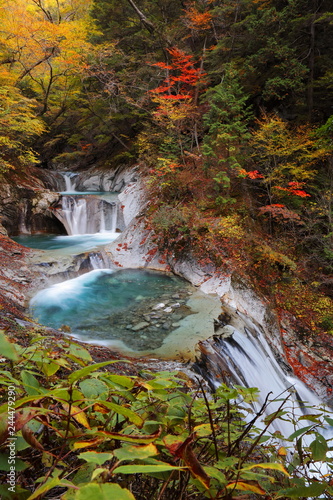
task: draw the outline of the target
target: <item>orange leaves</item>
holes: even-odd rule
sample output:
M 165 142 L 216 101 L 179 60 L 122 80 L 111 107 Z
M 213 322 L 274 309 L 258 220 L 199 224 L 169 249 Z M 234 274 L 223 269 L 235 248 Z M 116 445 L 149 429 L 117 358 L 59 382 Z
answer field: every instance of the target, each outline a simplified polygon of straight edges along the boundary
M 162 62 L 152 64 L 166 71 L 166 77 L 162 83 L 154 89 L 150 90 L 153 102 L 157 103 L 157 107 L 153 115 L 161 128 L 161 126 L 167 131 L 173 130 L 179 133 L 184 130 L 187 135 L 188 131 L 188 120 L 196 120 L 197 116 L 197 108 L 198 86 L 204 84 L 202 68 L 195 67 L 195 62 L 192 55 L 186 53 L 176 47 L 167 50 L 171 58 L 171 62 L 167 64 Z
M 178 441 L 168 444 L 165 440 L 165 445 L 166 447 L 172 455 L 183 460 L 185 464 L 190 470 L 192 475 L 197 479 L 208 489 L 210 484 L 210 479 L 198 460 L 193 451 L 191 445 L 194 441 L 195 434 L 192 434 L 183 441 Z
M 311 196 L 311 195 L 302 190 L 294 190 L 292 191 L 291 192 L 291 193 L 300 197 L 302 197 L 302 198 Z
M 210 29 L 211 27 L 212 14 L 209 11 L 201 12 L 196 8 L 194 4 L 190 4 L 185 11 L 185 25 L 192 30 L 198 31 Z
M 153 64 L 153 66 L 160 67 L 160 68 L 169 70 L 173 69 L 173 66 L 167 64 L 162 62 L 157 62 Z
M 191 95 L 189 94 L 176 94 L 174 95 L 168 94 L 163 96 L 163 99 L 171 99 L 175 100 L 186 99 L 190 99 L 191 97 Z
M 162 85 L 150 91 L 151 93 L 159 96 L 164 99 L 171 99 L 175 100 L 186 99 L 190 99 L 194 96 L 195 86 L 199 83 L 203 76 L 202 70 L 199 68 L 195 68 L 192 55 L 189 55 L 176 47 L 167 49 L 171 57 L 172 63 L 168 64 L 161 62 L 154 63 L 153 65 L 167 70 L 168 72 L 167 76 Z
M 254 180 L 255 179 L 263 179 L 264 177 L 258 170 L 248 171 L 242 168 L 243 169 L 239 169 L 239 175 L 243 177 L 247 177 Z
M 181 166 L 177 163 L 172 161 L 172 160 L 161 158 L 159 158 L 158 161 L 157 165 L 152 172 L 158 177 L 163 177 L 169 174 L 173 174 L 180 169 Z
M 280 186 L 275 186 L 275 189 L 283 191 L 285 191 L 290 194 L 304 198 L 306 197 L 310 197 L 311 195 L 307 193 L 302 189 L 301 189 L 304 185 L 306 183 L 302 182 L 297 182 L 293 181 L 288 183 L 289 188 L 284 188 Z
M 247 172 L 246 175 L 251 179 L 258 179 L 263 178 L 265 177 L 261 174 L 260 174 L 258 170 L 254 170 L 254 171 Z
M 259 209 L 260 214 L 271 214 L 269 215 L 278 222 L 293 222 L 302 225 L 304 224 L 299 215 L 295 212 L 286 208 L 284 204 L 270 204 L 272 205 L 267 205 L 260 208 Z

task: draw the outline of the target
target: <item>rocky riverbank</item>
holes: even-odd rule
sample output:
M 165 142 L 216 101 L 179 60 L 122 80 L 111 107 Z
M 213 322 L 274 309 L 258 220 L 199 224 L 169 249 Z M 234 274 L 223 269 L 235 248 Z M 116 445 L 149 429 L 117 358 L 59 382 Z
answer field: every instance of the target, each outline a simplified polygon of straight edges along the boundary
M 277 358 L 290 365 L 297 376 L 316 391 L 323 399 L 330 400 L 333 382 L 332 370 L 333 348 L 333 339 L 327 335 L 317 335 L 310 338 L 299 335 L 296 318 L 279 311 L 274 311 L 264 297 L 259 296 L 251 286 L 232 273 L 221 272 L 211 265 L 205 266 L 195 260 L 191 255 L 183 256 L 182 260 L 169 258 L 167 262 L 159 252 L 155 244 L 152 231 L 146 228 L 144 214 L 148 202 L 145 196 L 145 186 L 132 169 L 129 173 L 122 171 L 120 180 L 113 179 L 114 185 L 125 186 L 119 196 L 124 222 L 126 228 L 117 240 L 100 252 L 100 256 L 108 267 L 119 268 L 146 268 L 171 271 L 184 278 L 198 289 L 201 294 L 215 294 L 218 305 L 216 309 L 212 308 L 210 319 L 204 317 L 204 311 L 199 328 L 204 331 L 205 338 L 218 333 L 213 330 L 212 314 L 216 318 L 228 307 L 250 317 L 252 321 L 262 329 Z M 30 250 L 15 243 L 7 236 L 6 231 L 2 226 L 0 237 L 0 256 L 1 260 L 0 283 L 1 328 L 11 332 L 23 321 L 29 321 L 25 316 L 25 307 L 29 298 L 39 289 L 90 270 L 89 256 L 85 253 L 72 257 L 50 257 L 46 252 Z M 124 326 L 130 334 L 139 334 L 134 337 L 143 341 L 147 330 L 156 328 L 169 333 L 169 324 L 174 327 L 180 319 L 185 320 L 186 314 L 178 320 L 179 310 L 184 309 L 184 304 L 175 297 L 174 302 L 164 301 L 160 311 L 147 309 L 132 317 Z M 32 206 L 50 216 L 48 202 L 53 203 L 56 196 L 41 187 L 40 180 L 30 188 L 29 198 Z M 23 196 L 23 191 L 18 195 L 15 188 L 6 186 L 3 191 L 7 194 L 0 200 L 3 221 L 7 221 L 10 216 L 10 206 L 15 206 L 18 200 L 17 196 Z M 112 351 L 104 346 L 90 347 L 97 350 L 100 356 L 113 356 Z M 87 176 L 83 181 L 85 189 L 90 189 Z M 15 225 L 7 223 L 7 227 L 12 231 Z M 194 343 L 200 342 L 201 338 L 194 336 Z M 171 344 L 175 339 L 166 335 Z M 21 210 L 20 205 L 14 209 L 17 213 Z M 158 358 L 158 346 L 155 351 Z

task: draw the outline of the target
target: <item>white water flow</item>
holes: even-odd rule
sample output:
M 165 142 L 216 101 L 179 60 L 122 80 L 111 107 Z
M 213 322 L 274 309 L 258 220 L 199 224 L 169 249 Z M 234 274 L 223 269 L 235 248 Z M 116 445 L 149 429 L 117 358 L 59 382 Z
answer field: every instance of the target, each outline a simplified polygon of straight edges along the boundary
M 118 237 L 119 231 L 117 233 L 118 205 L 118 198 L 114 193 L 80 192 L 76 191 L 75 179 L 78 174 L 71 172 L 62 172 L 66 190 L 62 192 L 62 197 L 60 201 L 60 205 L 54 209 L 54 214 L 63 224 L 69 236 L 75 236 L 86 235 L 96 240 L 96 243 L 104 243 L 112 241 Z
M 117 224 L 117 204 L 114 202 L 108 202 L 102 199 L 90 195 L 86 197 L 79 196 L 63 195 L 61 202 L 61 209 L 57 209 L 57 216 L 63 223 L 69 235 L 93 234 L 98 233 L 107 232 L 116 234 Z
M 75 179 L 78 174 L 71 172 L 64 172 L 62 173 L 61 173 L 64 179 L 65 183 L 65 192 L 69 193 L 71 192 L 75 192 L 76 188 L 75 187 Z
M 216 388 L 220 385 L 222 380 L 250 388 L 255 387 L 259 389 L 258 399 L 252 403 L 253 414 L 258 413 L 268 396 L 269 403 L 265 412 L 262 417 L 262 421 L 255 424 L 264 427 L 264 419 L 278 411 L 285 399 L 283 409 L 289 416 L 275 419 L 268 429 L 271 433 L 278 432 L 285 437 L 292 435 L 296 430 L 314 424 L 306 419 L 306 415 L 322 413 L 323 408 L 329 417 L 331 409 L 326 408 L 314 392 L 308 389 L 305 384 L 298 379 L 287 374 L 276 360 L 274 355 L 263 334 L 247 317 L 242 324 L 238 318 L 237 328 L 231 325 L 226 325 L 217 332 L 221 335 L 203 342 L 200 346 L 205 363 L 205 367 L 199 367 L 200 373 L 209 380 L 211 386 Z M 333 428 L 326 428 L 325 437 L 333 437 Z M 309 442 L 313 441 L 313 437 L 309 436 Z

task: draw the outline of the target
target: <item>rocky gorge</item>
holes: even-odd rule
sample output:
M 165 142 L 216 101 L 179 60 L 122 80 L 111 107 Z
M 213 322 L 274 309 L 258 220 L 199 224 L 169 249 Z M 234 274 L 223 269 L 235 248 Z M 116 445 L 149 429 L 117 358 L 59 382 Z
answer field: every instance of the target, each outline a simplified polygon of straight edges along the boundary
M 1 212 L 1 328 L 19 338 L 18 334 L 13 325 L 25 328 L 34 328 L 35 324 L 27 315 L 28 302 L 38 291 L 85 274 L 95 268 L 91 256 L 100 263 L 97 267 L 116 270 L 129 269 L 143 269 L 167 272 L 182 278 L 195 288 L 189 290 L 186 284 L 158 300 L 152 299 L 140 305 L 126 321 L 119 318 L 120 327 L 135 339 L 141 350 L 140 356 L 150 355 L 155 359 L 169 359 L 184 362 L 197 360 L 202 370 L 216 370 L 216 376 L 221 378 L 221 368 L 213 367 L 214 349 L 220 337 L 232 335 L 233 329 L 245 327 L 239 326 L 240 318 L 245 319 L 248 329 L 260 331 L 269 345 L 277 362 L 284 368 L 285 372 L 298 377 L 324 401 L 330 402 L 333 383 L 332 366 L 333 343 L 330 336 L 322 334 L 312 338 L 303 337 L 297 329 L 297 321 L 288 313 L 276 310 L 245 281 L 231 271 L 227 273 L 209 264 L 201 263 L 190 254 L 177 257 L 170 256 L 166 259 L 156 245 L 153 232 L 145 223 L 145 212 L 149 204 L 145 180 L 139 177 L 137 168 L 119 169 L 113 172 L 103 172 L 93 169 L 77 175 L 77 188 L 86 191 L 114 191 L 118 193 L 121 215 L 121 232 L 115 240 L 90 252 L 82 252 L 75 255 L 52 255 L 42 250 L 30 249 L 12 241 L 11 236 L 21 233 L 51 232 L 55 234 L 64 234 L 64 229 L 54 213 L 63 187 L 61 174 L 36 168 L 32 180 L 17 179 L 15 183 L 4 184 L 0 200 Z M 181 326 L 179 321 L 189 321 L 194 315 L 196 330 L 188 341 L 179 343 Z M 148 332 L 153 330 L 166 334 L 148 351 L 143 346 Z M 110 352 L 106 346 L 99 346 L 100 351 Z M 165 348 L 162 356 L 160 348 L 163 343 Z

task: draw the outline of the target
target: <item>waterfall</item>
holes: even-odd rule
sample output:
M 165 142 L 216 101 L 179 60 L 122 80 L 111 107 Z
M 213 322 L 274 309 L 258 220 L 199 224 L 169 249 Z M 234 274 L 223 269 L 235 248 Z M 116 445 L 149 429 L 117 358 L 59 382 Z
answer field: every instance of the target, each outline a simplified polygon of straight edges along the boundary
M 115 200 L 115 193 L 108 193 L 80 192 L 76 191 L 75 177 L 79 174 L 71 172 L 62 172 L 61 174 L 65 182 L 65 190 L 59 204 L 54 210 L 54 215 L 63 223 L 68 235 L 90 235 L 100 233 L 108 233 L 116 234 L 117 228 L 118 204 L 118 196 Z
M 76 189 L 75 182 L 73 182 L 73 179 L 78 175 L 77 173 L 69 172 L 61 172 L 61 176 L 62 175 L 65 182 L 65 192 L 75 192 Z
M 263 418 L 277 411 L 281 404 L 282 400 L 288 398 L 285 404 L 285 409 L 291 417 L 285 420 L 275 419 L 269 428 L 270 432 L 280 432 L 283 436 L 288 437 L 297 429 L 297 425 L 291 421 L 297 422 L 299 418 L 317 412 L 313 407 L 322 408 L 324 403 L 299 380 L 291 376 L 283 362 L 278 363 L 260 328 L 239 313 L 235 321 L 229 319 L 230 323 L 223 326 L 217 331 L 218 335 L 200 343 L 201 359 L 195 363 L 194 369 L 202 375 L 213 389 L 218 388 L 222 381 L 247 387 L 255 387 L 259 389 L 258 399 L 251 405 L 254 413 L 258 413 L 269 394 L 269 404 Z M 301 422 L 301 427 L 310 424 L 306 420 Z
M 87 197 L 64 195 L 61 200 L 61 205 L 56 208 L 54 212 L 56 217 L 63 223 L 68 235 L 73 235 L 92 234 L 105 232 L 116 233 L 117 227 L 117 218 L 118 208 L 116 202 L 109 202 L 94 196 L 85 196 Z
M 101 270 L 105 270 L 107 267 L 107 261 L 106 263 L 101 253 L 97 253 L 91 252 L 89 255 L 89 261 L 91 266 L 93 270 L 99 269 Z

